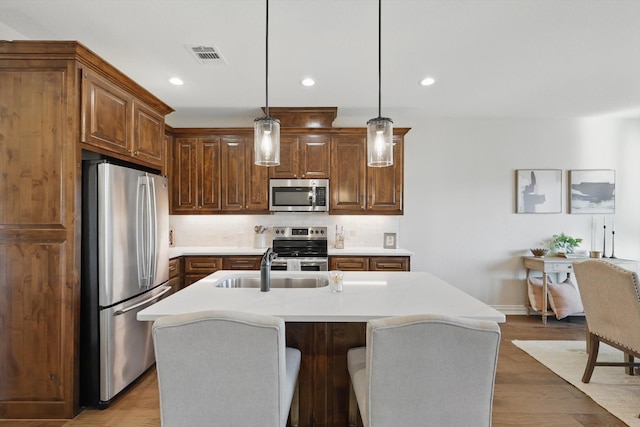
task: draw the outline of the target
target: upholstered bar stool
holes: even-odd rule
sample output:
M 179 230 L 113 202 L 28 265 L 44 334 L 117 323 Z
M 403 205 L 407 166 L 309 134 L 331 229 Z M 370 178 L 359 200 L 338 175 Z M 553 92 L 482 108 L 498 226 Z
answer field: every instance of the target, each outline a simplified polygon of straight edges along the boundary
M 163 317 L 155 321 L 152 328 L 156 357 L 162 427 L 183 426 L 195 427 L 204 426 L 244 427 L 249 426 L 282 427 L 286 425 L 297 381 L 301 357 L 299 350 L 285 347 L 285 325 L 282 318 L 227 311 L 209 311 L 196 313 Z
M 365 427 L 430 426 L 491 426 L 495 376 L 501 332 L 496 322 L 477 321 L 438 315 L 419 315 L 379 319 L 370 321 L 367 326 L 367 346 L 348 350 L 348 367 L 357 404 Z M 355 414 L 350 412 L 350 421 L 355 421 Z

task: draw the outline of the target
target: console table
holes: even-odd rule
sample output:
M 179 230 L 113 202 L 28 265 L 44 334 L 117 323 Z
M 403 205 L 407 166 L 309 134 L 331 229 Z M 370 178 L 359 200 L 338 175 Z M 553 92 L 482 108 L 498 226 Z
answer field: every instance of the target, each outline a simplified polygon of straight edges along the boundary
M 548 274 L 563 274 L 571 275 L 573 272 L 573 263 L 583 261 L 590 258 L 570 258 L 547 256 L 543 257 L 523 256 L 526 273 L 526 279 L 528 283 L 532 271 L 537 271 L 542 273 L 542 302 L 541 313 L 543 325 L 547 323 L 547 316 L 553 314 L 548 308 Z M 601 260 L 608 262 L 636 272 L 638 261 L 618 258 L 602 258 Z M 528 297 L 527 296 L 527 315 L 533 311 Z

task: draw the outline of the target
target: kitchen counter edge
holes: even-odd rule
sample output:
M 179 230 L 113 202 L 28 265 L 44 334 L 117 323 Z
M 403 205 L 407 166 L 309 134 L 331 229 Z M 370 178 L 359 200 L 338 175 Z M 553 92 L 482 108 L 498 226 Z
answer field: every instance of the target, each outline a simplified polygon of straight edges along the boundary
M 174 258 L 182 256 L 196 256 L 200 255 L 205 256 L 240 255 L 261 255 L 265 252 L 267 248 L 238 247 L 198 246 L 177 246 L 169 248 L 169 258 Z M 342 249 L 328 248 L 328 256 L 414 256 L 413 252 L 403 249 L 387 249 L 371 247 L 354 247 Z

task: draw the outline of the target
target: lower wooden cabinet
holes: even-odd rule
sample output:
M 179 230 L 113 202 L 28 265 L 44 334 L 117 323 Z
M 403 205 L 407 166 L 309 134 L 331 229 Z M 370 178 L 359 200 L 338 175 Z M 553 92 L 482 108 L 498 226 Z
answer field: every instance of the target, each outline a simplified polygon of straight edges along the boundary
M 329 267 L 331 270 L 354 271 L 410 271 L 410 256 L 399 256 L 397 257 L 385 256 L 365 257 L 359 256 L 329 256 Z
M 169 259 L 169 279 L 168 283 L 172 288 L 172 293 L 174 293 L 181 289 L 183 281 L 182 278 L 182 267 L 183 259 L 180 257 L 176 258 Z
M 410 257 L 406 256 L 395 257 L 384 256 L 380 257 L 369 257 L 369 271 L 410 271 Z
M 186 287 L 207 276 L 219 270 L 260 270 L 261 256 L 258 255 L 254 256 L 250 255 L 248 256 L 186 256 L 170 260 L 182 259 L 184 264 L 183 267 L 184 277 L 182 281 L 182 285 L 179 289 Z M 171 273 L 171 263 L 170 265 L 170 275 Z
M 366 342 L 366 322 L 333 323 L 311 322 L 286 322 L 286 345 L 299 349 L 302 354 L 302 362 L 298 378 L 299 390 L 299 423 L 300 427 L 321 426 L 331 427 L 352 425 L 348 419 L 349 407 L 350 379 L 347 366 L 347 352 L 350 348 L 364 346 Z M 358 416 L 356 426 L 363 426 Z
M 197 281 L 217 271 L 222 269 L 222 258 L 217 256 L 186 256 L 184 259 L 184 273 L 183 288 L 188 286 Z
M 223 258 L 223 270 L 260 270 L 261 256 L 227 256 Z
M 329 257 L 329 266 L 330 270 L 355 271 L 368 271 L 368 257 L 346 256 L 348 257 Z

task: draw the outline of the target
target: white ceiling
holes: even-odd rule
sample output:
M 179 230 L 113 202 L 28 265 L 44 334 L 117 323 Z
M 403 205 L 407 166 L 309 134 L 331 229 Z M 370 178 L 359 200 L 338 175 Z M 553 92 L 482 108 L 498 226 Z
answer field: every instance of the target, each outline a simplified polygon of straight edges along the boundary
M 393 118 L 397 126 L 412 126 L 412 119 L 428 117 L 467 117 L 566 118 L 598 116 L 640 116 L 640 0 L 382 0 L 382 115 Z M 208 126 L 235 120 L 249 127 L 265 102 L 265 0 L 0 0 L 0 39 L 45 39 L 78 40 L 177 110 L 166 119 L 173 126 Z M 281 107 L 338 106 L 338 117 L 367 118 L 378 116 L 377 0 L 270 0 L 269 105 Z M 228 64 L 201 66 L 188 51 L 185 44 L 216 45 Z M 438 79 L 433 87 L 420 87 L 417 81 L 428 75 Z M 305 76 L 313 76 L 318 83 L 309 89 L 298 82 Z M 180 87 L 169 85 L 168 78 L 177 75 L 186 82 Z

